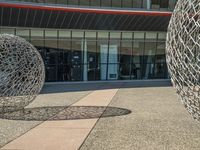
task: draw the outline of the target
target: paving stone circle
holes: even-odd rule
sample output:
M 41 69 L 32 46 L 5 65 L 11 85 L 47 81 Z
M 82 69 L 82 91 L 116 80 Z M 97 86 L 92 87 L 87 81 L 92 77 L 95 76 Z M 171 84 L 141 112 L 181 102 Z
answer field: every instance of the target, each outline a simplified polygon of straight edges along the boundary
M 177 3 L 168 28 L 166 47 L 166 52 L 167 62 L 172 81 L 174 86 L 177 90 L 178 95 L 179 94 L 184 105 L 188 111 L 195 119 L 200 120 L 200 0 L 179 0 Z
M 0 112 L 7 112 L 21 109 L 28 105 L 28 104 L 34 100 L 39 93 L 44 83 L 45 76 L 44 65 L 43 61 L 37 49 L 24 39 L 20 37 L 12 35 L 6 34 L 1 34 L 0 37 Z

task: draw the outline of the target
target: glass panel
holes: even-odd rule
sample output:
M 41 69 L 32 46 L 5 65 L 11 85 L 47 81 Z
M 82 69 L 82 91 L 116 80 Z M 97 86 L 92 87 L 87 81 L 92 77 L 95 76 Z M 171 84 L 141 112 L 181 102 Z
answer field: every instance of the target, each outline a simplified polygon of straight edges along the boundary
M 104 7 L 111 7 L 111 0 L 101 0 L 101 6 Z
M 68 0 L 68 5 L 78 5 L 78 0 Z
M 101 0 L 91 0 L 91 6 L 100 6 L 101 4 Z
M 160 0 L 151 0 L 151 8 L 154 9 L 160 9 Z
M 119 70 L 118 65 L 116 62 L 115 64 L 111 63 L 113 64 L 108 64 L 108 78 L 107 76 L 108 80 L 117 80 L 118 78 L 118 74 Z
M 24 38 L 27 40 L 30 40 L 29 37 L 30 34 L 28 33 L 30 33 L 28 29 L 17 29 L 16 31 L 16 35 Z
M 158 35 L 158 39 L 161 40 L 166 40 L 166 32 L 162 32 L 164 33 L 159 33 Z
M 110 38 L 111 40 L 115 39 L 116 40 L 120 40 L 121 38 L 121 32 L 110 32 Z
M 71 31 L 61 30 L 59 32 L 59 39 L 71 39 Z
M 52 48 L 58 49 L 56 48 L 58 48 L 58 44 L 57 46 L 58 43 L 57 38 L 57 31 L 55 30 L 45 30 L 45 47 Z
M 169 9 L 172 10 L 173 10 L 176 4 L 177 0 L 169 0 Z
M 71 41 L 69 40 L 65 40 L 61 39 L 63 40 L 60 39 L 58 42 L 58 48 L 61 49 L 70 50 L 71 48 Z
M 130 74 L 131 76 L 130 71 L 130 64 L 120 64 L 119 73 L 120 71 L 120 79 L 123 80 L 129 80 L 130 78 Z
M 156 42 L 145 42 L 145 50 L 144 55 L 146 58 L 145 57 L 145 62 L 152 63 L 154 62 L 154 58 L 156 51 L 156 46 L 157 46 Z
M 112 7 L 123 7 L 121 6 L 122 0 L 112 0 Z
M 31 29 L 31 43 L 35 46 L 44 47 L 44 30 L 35 29 Z
M 84 33 L 83 31 L 73 31 L 72 34 L 72 39 L 83 39 Z
M 108 80 L 113 80 L 118 79 L 118 45 L 113 43 L 112 44 L 110 43 L 109 47 L 108 62 L 109 62 L 108 67 Z
M 133 0 L 133 7 L 136 8 L 141 8 L 142 6 L 142 0 Z M 147 0 L 143 0 L 145 1 Z M 146 8 L 146 7 L 145 6 L 145 8 Z
M 45 39 L 53 39 L 51 38 L 57 39 L 57 34 L 58 36 L 57 30 L 45 30 Z
M 100 78 L 101 80 L 105 80 L 107 79 L 108 65 L 107 66 L 108 58 L 108 41 L 106 40 L 101 40 L 100 42 L 100 40 L 96 43 L 98 44 L 97 47 L 97 53 L 101 54 L 100 55 L 100 59 L 99 57 L 100 61 Z
M 160 3 L 160 8 L 168 8 L 169 6 L 169 0 L 161 0 Z
M 83 31 L 73 31 L 72 34 L 72 43 L 71 60 L 71 80 L 74 81 L 79 81 L 83 80 L 83 56 L 84 58 L 83 54 L 83 51 L 85 48 L 83 39 L 84 33 Z
M 141 79 L 141 63 L 132 63 L 131 66 L 131 79 Z
M 88 80 L 98 80 L 100 79 L 100 75 L 99 60 L 99 53 L 96 53 L 97 45 L 96 46 L 97 42 L 95 41 L 87 41 L 87 52 L 88 50 L 87 54 L 88 70 Z
M 67 0 L 57 0 L 57 4 L 67 4 Z
M 134 41 L 133 44 L 133 54 L 132 63 L 141 63 L 142 61 L 143 52 L 144 48 L 144 42 L 140 41 Z
M 131 79 L 141 79 L 142 73 L 141 73 L 143 61 L 143 57 L 144 45 L 144 41 L 140 41 L 136 40 L 138 41 L 134 41 L 133 46 L 133 54 L 131 62 Z
M 85 32 L 85 38 L 88 40 L 96 40 L 96 32 L 91 32 L 93 31 L 89 32 Z
M 143 72 L 143 78 L 145 79 L 149 79 L 153 78 L 154 65 L 155 58 L 156 48 L 157 44 L 156 46 L 156 42 L 146 42 L 145 45 L 144 59 Z
M 1 33 L 14 34 L 15 34 L 15 29 L 13 28 L 1 28 Z
M 131 68 L 130 67 L 132 52 L 132 41 L 122 41 L 121 44 L 120 59 L 120 79 L 130 79 L 131 71 L 130 73 L 131 69 L 130 71 Z
M 123 0 L 122 3 L 122 7 L 132 8 L 133 7 L 132 4 L 132 0 Z
M 108 32 L 98 32 L 98 39 L 108 39 Z
M 123 34 L 122 32 L 122 40 L 132 40 L 133 34 L 133 33 L 124 32 Z
M 147 8 L 147 0 L 143 0 L 143 8 Z M 150 1 L 151 0 L 149 0 L 149 1 Z
M 156 40 L 157 38 L 157 33 L 151 32 L 146 32 L 146 39 L 149 40 Z
M 134 32 L 134 39 L 137 40 L 144 40 L 144 32 Z
M 80 4 L 79 5 L 85 6 L 89 6 L 90 0 L 80 0 Z

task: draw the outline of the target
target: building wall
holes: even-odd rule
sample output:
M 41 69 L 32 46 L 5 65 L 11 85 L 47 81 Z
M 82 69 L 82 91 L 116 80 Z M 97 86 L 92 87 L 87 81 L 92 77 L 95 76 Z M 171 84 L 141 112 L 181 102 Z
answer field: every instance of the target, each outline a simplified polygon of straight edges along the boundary
M 130 32 L 122 31 L 105 31 L 83 30 L 71 30 L 51 29 L 27 28 L 11 27 L 13 28 L 5 27 L 1 27 L 1 33 L 5 33 L 14 34 L 23 37 L 32 43 L 40 52 L 44 60 L 46 68 L 46 81 L 64 81 L 111 80 L 157 79 L 163 79 L 168 78 L 168 76 L 165 58 L 165 40 L 166 32 L 138 32 L 134 31 Z
M 176 0 L 11 0 L 7 1 L 2 0 L 0 10 L 0 33 L 5 33 L 17 35 L 24 38 L 31 43 L 38 49 L 42 56 L 45 64 L 46 72 L 46 82 L 61 81 L 81 81 L 104 80 L 131 80 L 154 79 L 164 79 L 168 78 L 168 74 L 165 57 L 165 43 L 167 26 L 170 18 L 171 12 L 175 6 Z M 125 14 L 124 12 L 120 14 L 118 10 L 129 11 Z M 74 7 L 81 10 L 70 10 L 70 7 Z M 157 10 L 151 12 L 150 10 Z M 105 10 L 110 12 L 104 12 Z M 116 12 L 111 12 L 111 10 Z
M 84 6 L 101 7 L 105 7 L 124 8 L 141 8 L 145 9 L 164 10 L 173 10 L 176 0 L 10 0 L 12 1 L 29 2 L 54 4 L 61 4 L 75 6 Z

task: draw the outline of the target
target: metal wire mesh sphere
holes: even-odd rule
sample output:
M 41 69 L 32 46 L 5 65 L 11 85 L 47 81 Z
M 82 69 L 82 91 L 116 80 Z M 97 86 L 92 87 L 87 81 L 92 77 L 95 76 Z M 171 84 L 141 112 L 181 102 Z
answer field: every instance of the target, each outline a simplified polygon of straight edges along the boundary
M 45 76 L 44 66 L 43 61 L 40 55 L 36 49 L 29 43 L 24 39 L 14 35 L 2 34 L 0 37 L 0 112 L 5 112 L 22 109 L 35 99 L 39 93 L 43 85 Z
M 178 93 L 181 97 L 183 103 L 189 112 L 195 119 L 200 120 L 200 83 L 199 85 L 200 79 L 200 4 L 199 0 L 178 0 L 177 4 L 171 19 L 168 29 L 166 47 L 166 52 L 167 62 L 169 70 L 173 84 L 177 90 Z

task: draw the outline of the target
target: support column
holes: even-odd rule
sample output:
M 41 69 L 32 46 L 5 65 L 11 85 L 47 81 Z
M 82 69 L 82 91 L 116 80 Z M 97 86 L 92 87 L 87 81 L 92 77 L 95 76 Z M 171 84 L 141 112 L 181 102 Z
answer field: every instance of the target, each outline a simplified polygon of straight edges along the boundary
M 87 42 L 88 41 L 84 40 L 82 42 L 82 48 L 84 57 L 83 58 L 83 64 L 84 62 L 83 71 L 83 81 L 88 81 L 88 72 L 87 61 L 88 63 L 87 58 Z

